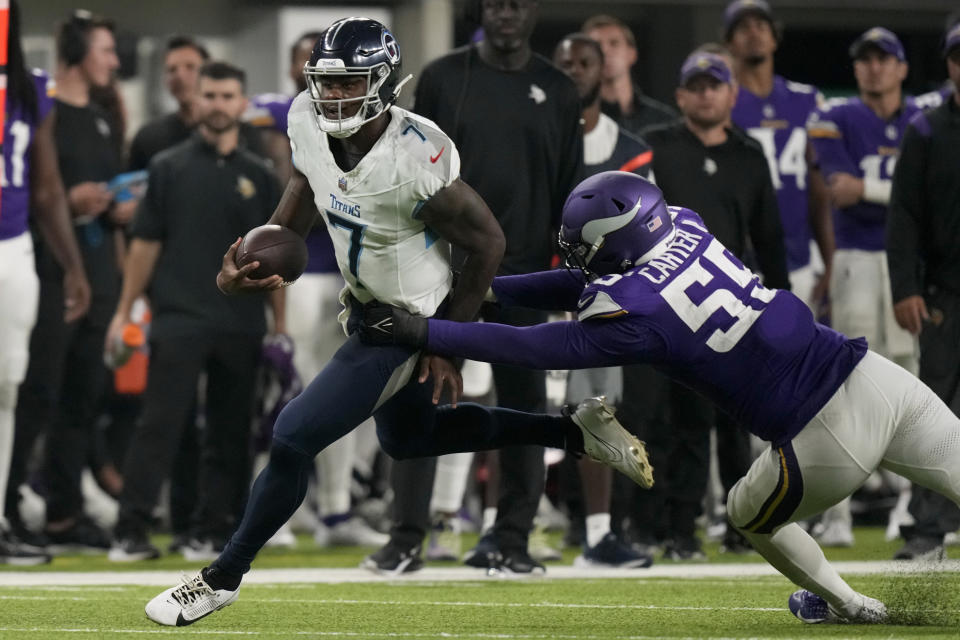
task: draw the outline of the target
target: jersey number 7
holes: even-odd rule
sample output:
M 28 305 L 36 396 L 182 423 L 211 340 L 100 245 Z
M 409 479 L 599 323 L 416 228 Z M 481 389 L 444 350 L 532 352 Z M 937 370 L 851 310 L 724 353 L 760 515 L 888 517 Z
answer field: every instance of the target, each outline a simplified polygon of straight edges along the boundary
M 366 226 L 339 216 L 326 209 L 327 216 L 331 225 L 337 228 L 346 230 L 350 232 L 349 264 L 350 273 L 357 279 L 358 284 L 360 284 L 359 279 L 358 268 L 359 258 L 362 251 L 362 241 Z

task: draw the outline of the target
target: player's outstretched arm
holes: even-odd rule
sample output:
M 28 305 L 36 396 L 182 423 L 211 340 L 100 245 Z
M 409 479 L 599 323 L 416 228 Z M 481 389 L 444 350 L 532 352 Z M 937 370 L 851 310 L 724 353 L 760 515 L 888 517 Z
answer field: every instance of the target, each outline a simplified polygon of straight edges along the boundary
M 468 185 L 459 179 L 434 194 L 420 210 L 420 217 L 423 222 L 447 241 L 463 250 L 467 255 L 446 316 L 449 320 L 464 322 L 474 318 L 493 279 L 505 249 L 505 239 L 498 223 L 482 198 Z
M 552 311 L 576 311 L 578 302 L 583 292 L 586 281 L 578 270 L 556 269 L 549 271 L 495 277 L 486 299 L 506 307 L 515 306 Z
M 313 225 L 315 216 L 315 208 L 307 205 L 313 200 L 313 193 L 305 176 L 294 169 L 278 204 L 268 223 L 288 227 L 304 237 L 308 234 Z
M 552 322 L 526 327 L 518 327 L 494 323 L 454 322 L 435 318 L 429 319 L 415 316 L 403 309 L 387 305 L 370 305 L 364 309 L 364 319 L 358 333 L 363 343 L 379 345 L 407 345 L 443 355 L 464 357 L 474 360 L 539 369 L 575 369 L 625 365 L 652 361 L 665 355 L 664 339 L 639 319 L 629 315 L 612 319 Z

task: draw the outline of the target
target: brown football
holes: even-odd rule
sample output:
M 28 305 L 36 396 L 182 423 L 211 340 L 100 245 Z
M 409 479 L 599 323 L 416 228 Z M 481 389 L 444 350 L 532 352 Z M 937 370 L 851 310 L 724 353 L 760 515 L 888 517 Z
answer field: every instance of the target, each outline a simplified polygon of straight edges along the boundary
M 284 226 L 269 224 L 253 228 L 243 238 L 236 253 L 236 263 L 239 268 L 256 260 L 261 264 L 247 276 L 253 279 L 262 279 L 276 274 L 281 276 L 286 283 L 295 281 L 303 272 L 307 266 L 308 253 L 304 240 L 299 234 Z

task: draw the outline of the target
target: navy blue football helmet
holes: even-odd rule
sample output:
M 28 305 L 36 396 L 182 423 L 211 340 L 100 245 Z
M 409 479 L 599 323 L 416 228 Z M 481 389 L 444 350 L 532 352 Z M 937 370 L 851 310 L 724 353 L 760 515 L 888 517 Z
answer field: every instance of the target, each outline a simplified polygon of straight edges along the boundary
M 303 70 L 320 129 L 333 137 L 344 138 L 353 135 L 364 124 L 380 115 L 396 101 L 402 86 L 412 75 L 400 81 L 401 61 L 399 46 L 394 36 L 383 24 L 369 18 L 351 17 L 336 21 L 323 32 L 316 42 L 311 56 Z M 357 98 L 341 99 L 321 99 L 321 80 L 332 75 L 365 76 L 367 84 L 366 95 Z M 344 106 L 356 102 L 361 103 L 358 111 L 353 116 L 343 117 Z M 337 115 L 329 118 L 324 112 L 323 105 L 336 105 Z
M 621 273 L 650 259 L 671 239 L 674 225 L 660 189 L 651 182 L 635 174 L 621 171 L 606 171 L 594 175 L 584 180 L 572 190 L 563 207 L 559 246 L 565 255 L 567 267 L 581 270 L 588 279 L 614 273 Z

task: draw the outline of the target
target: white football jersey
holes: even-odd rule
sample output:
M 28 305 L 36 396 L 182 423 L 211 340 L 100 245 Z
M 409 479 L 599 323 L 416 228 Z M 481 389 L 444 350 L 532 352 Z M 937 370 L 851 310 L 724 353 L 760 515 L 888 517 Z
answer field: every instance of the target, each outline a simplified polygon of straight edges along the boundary
M 329 148 L 327 135 L 318 128 L 312 104 L 304 92 L 291 105 L 288 118 L 288 131 L 295 167 L 306 176 L 315 195 L 316 206 L 326 221 L 340 269 L 347 284 L 340 296 L 345 308 L 340 320 L 344 323 L 348 312 L 348 292 L 362 303 L 374 300 L 404 308 L 417 316 L 432 316 L 453 285 L 449 244 L 428 228 L 418 217 L 419 210 L 428 199 L 458 178 L 460 169 L 459 155 L 453 142 L 432 121 L 395 106 L 390 109 L 391 121 L 379 140 L 351 171 L 345 172 L 338 166 Z

